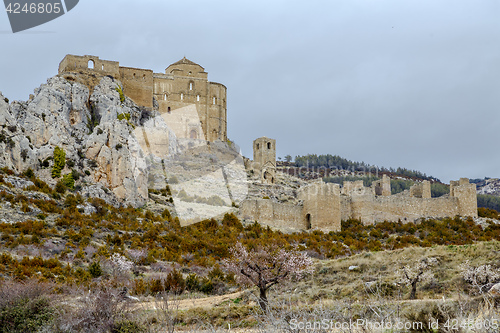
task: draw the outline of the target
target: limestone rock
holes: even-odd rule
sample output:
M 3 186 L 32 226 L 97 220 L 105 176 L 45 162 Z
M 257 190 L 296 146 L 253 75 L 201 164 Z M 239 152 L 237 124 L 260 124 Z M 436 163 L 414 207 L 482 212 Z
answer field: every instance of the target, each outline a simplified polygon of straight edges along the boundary
M 152 116 L 151 112 L 137 106 L 128 98 L 121 100 L 119 91 L 122 83 L 110 77 L 104 77 L 91 93 L 86 85 L 58 76 L 51 78 L 37 89 L 27 102 L 14 102 L 9 105 L 0 92 L 0 123 L 3 127 L 0 137 L 0 167 L 6 167 L 20 173 L 30 168 L 34 170 L 37 176 L 53 187 L 58 180 L 51 177 L 52 164 L 51 160 L 56 145 L 65 151 L 67 161 L 71 161 L 62 171 L 62 175 L 75 171 L 81 175 L 81 180 L 88 184 L 81 192 L 86 195 L 98 197 L 115 206 L 122 204 L 137 207 L 143 205 L 148 197 L 148 167 L 145 154 L 134 133 L 134 127 L 138 127 Z M 108 189 L 110 193 L 105 193 L 104 189 L 96 184 L 101 184 Z M 49 167 L 43 167 L 43 161 L 49 161 Z

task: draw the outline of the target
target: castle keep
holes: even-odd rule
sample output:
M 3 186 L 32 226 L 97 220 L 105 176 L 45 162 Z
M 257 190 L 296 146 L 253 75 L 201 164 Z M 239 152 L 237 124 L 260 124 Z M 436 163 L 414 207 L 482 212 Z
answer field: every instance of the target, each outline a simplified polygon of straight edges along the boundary
M 103 76 L 110 76 L 121 81 L 123 93 L 137 104 L 146 108 L 152 108 L 155 100 L 161 114 L 171 118 L 171 123 L 176 124 L 174 130 L 177 136 L 181 137 L 211 141 L 227 141 L 227 126 L 226 87 L 222 84 L 208 81 L 208 74 L 203 67 L 185 58 L 167 67 L 164 73 L 155 73 L 151 70 L 119 66 L 119 62 L 103 60 L 96 56 L 87 55 L 83 56 L 67 55 L 61 62 L 59 66 L 59 74 L 67 78 L 83 80 L 91 90 Z M 86 74 L 83 78 L 81 74 Z

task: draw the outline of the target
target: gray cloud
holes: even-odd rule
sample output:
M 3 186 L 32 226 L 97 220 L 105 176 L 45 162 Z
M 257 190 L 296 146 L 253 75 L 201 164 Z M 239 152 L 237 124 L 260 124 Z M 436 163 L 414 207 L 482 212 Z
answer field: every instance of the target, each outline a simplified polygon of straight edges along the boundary
M 276 138 L 279 156 L 312 153 L 329 153 L 384 166 L 400 166 L 420 170 L 446 181 L 460 177 L 499 177 L 500 156 L 497 151 L 500 116 L 500 47 L 498 40 L 500 33 L 500 4 L 496 0 L 462 1 L 361 1 L 353 0 L 321 1 L 107 1 L 83 0 L 69 14 L 25 33 L 11 34 L 6 13 L 0 13 L 1 42 L 0 89 L 10 99 L 26 99 L 33 89 L 57 72 L 58 62 L 67 54 L 94 54 L 104 59 L 117 60 L 124 66 L 150 68 L 159 73 L 171 63 L 185 56 L 205 67 L 211 80 L 224 83 L 228 88 L 229 137 L 241 146 L 246 156 L 251 156 L 251 142 L 261 135 Z

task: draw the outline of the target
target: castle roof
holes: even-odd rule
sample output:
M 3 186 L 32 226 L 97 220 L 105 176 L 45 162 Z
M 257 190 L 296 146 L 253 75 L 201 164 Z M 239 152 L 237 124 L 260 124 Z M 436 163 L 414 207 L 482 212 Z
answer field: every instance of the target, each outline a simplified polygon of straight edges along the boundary
M 203 67 L 196 63 L 190 60 L 185 57 L 182 58 L 182 59 L 170 65 L 169 67 L 175 65 L 180 65 L 184 64 L 189 65 L 195 65 L 200 67 L 203 68 Z

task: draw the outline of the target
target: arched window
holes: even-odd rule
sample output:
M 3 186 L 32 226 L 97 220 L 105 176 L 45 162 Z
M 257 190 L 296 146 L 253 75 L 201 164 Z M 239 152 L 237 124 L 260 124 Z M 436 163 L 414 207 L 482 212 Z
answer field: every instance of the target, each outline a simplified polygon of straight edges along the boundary
M 258 142 L 256 145 L 256 149 L 259 150 L 260 146 L 260 145 Z
M 101 68 L 101 70 L 105 71 L 104 70 L 104 65 L 102 65 Z
M 88 63 L 88 68 L 90 69 L 94 69 L 95 65 L 95 64 L 94 60 L 89 60 Z
M 191 130 L 190 134 L 190 138 L 192 139 L 196 139 L 198 138 L 197 131 L 193 129 L 194 130 Z
M 267 144 L 267 148 L 270 149 L 271 149 L 271 144 L 269 141 Z
M 182 93 L 181 92 L 180 96 L 181 102 L 184 98 L 184 94 Z
M 311 214 L 307 214 L 306 217 L 306 229 L 309 230 L 312 228 L 311 221 Z
M 189 82 L 189 90 L 191 90 L 192 92 L 193 88 L 193 82 Z
M 144 73 L 143 77 L 143 80 L 146 80 L 146 75 Z
M 171 108 L 170 105 L 167 109 L 167 112 L 170 113 L 171 112 Z
M 197 100 L 199 103 L 200 99 L 200 95 L 197 95 Z
M 214 95 L 213 100 L 213 105 L 217 104 L 216 103 L 216 98 Z
M 164 97 L 164 101 L 168 100 L 167 99 L 167 95 L 165 92 Z
M 133 73 L 133 78 L 136 79 L 136 73 Z

